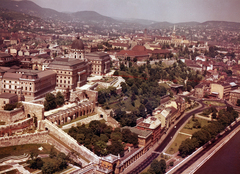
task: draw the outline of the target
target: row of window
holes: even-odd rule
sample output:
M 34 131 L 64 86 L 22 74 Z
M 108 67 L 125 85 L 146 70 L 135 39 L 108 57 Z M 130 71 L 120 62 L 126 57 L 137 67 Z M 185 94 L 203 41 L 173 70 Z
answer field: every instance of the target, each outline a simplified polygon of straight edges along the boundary
M 5 85 L 4 83 L 3 88 L 10 89 L 17 89 L 17 86 L 11 85 Z M 29 87 L 29 91 L 33 90 L 31 89 L 33 88 Z M 28 90 L 28 87 L 25 87 L 25 90 Z M 21 87 L 22 89 L 24 88 L 22 87 Z
M 17 81 L 12 81 L 4 80 L 5 83 L 10 83 L 14 84 L 15 83 L 19 84 L 19 82 Z M 28 84 L 28 83 L 29 82 L 25 82 L 25 84 Z M 24 82 L 21 82 L 21 84 L 24 84 Z M 29 83 L 31 86 L 32 84 L 33 83 Z
M 62 78 L 66 79 L 66 76 L 61 77 L 63 76 L 57 76 L 57 78 Z M 68 79 L 71 79 L 71 77 L 68 77 Z
M 57 73 L 67 74 L 67 72 L 65 71 L 57 71 Z M 68 72 L 68 74 L 71 74 L 71 72 Z
M 57 83 L 60 82 L 60 83 L 64 82 L 65 85 L 67 83 L 66 80 L 62 81 L 63 80 L 58 81 L 57 79 Z M 70 84 L 70 81 L 68 81 L 68 84 Z
M 65 85 L 55 85 L 58 87 L 62 87 L 71 89 L 71 86 Z

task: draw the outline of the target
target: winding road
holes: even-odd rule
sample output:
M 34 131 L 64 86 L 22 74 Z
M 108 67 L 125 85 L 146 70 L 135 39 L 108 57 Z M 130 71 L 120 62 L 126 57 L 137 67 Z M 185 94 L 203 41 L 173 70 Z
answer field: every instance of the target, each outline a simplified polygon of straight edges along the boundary
M 161 153 L 164 149 L 167 146 L 174 136 L 178 131 L 178 130 L 188 119 L 190 117 L 194 114 L 198 113 L 202 111 L 207 108 L 204 104 L 202 100 L 199 100 L 201 101 L 197 101 L 202 105 L 201 107 L 191 111 L 191 112 L 184 114 L 184 116 L 180 117 L 178 123 L 174 126 L 176 126 L 176 128 L 172 128 L 169 133 L 168 135 L 162 142 L 155 150 L 155 152 L 160 152 L 158 153 L 154 153 L 154 152 L 150 155 L 139 165 L 134 168 L 129 174 L 137 174 L 144 170 L 148 165 L 150 165 L 153 160 L 158 157 L 159 153 Z M 192 97 L 191 99 L 193 99 Z

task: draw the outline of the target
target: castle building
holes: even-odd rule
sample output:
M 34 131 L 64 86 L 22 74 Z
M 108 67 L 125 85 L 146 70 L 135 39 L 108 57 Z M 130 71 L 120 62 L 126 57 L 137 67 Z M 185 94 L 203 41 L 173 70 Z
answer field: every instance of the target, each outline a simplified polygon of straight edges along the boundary
M 1 83 L 0 88 L 1 93 L 7 93 L 16 94 L 18 95 L 20 100 L 22 100 L 22 95 L 24 95 L 25 101 L 29 101 L 45 96 L 45 94 L 50 92 L 54 90 L 55 89 L 56 79 L 56 74 L 55 72 L 50 70 L 46 71 L 29 70 L 25 69 L 20 69 L 16 67 L 8 68 L 10 67 L 0 67 L 0 77 Z
M 81 86 L 85 85 L 87 81 L 87 77 L 90 75 L 91 71 L 91 63 L 79 59 L 65 58 L 57 58 L 52 62 L 51 62 L 47 68 L 48 70 L 52 70 L 57 74 L 56 83 L 56 90 L 59 91 L 65 92 L 67 89 L 71 90 Z
M 110 54 L 108 54 L 101 52 L 94 52 L 92 53 L 88 53 L 85 55 L 85 59 L 87 59 L 90 63 L 91 61 L 92 67 L 92 73 L 98 75 L 102 75 L 107 73 L 110 72 L 110 65 L 111 59 L 109 55 Z

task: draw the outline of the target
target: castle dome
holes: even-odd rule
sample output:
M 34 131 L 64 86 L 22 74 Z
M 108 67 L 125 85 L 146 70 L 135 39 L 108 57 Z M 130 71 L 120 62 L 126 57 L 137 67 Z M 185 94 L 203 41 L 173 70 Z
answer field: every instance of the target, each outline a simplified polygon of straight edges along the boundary
M 84 45 L 82 40 L 78 37 L 76 37 L 78 38 L 74 40 L 71 46 L 72 49 L 83 50 L 84 50 Z

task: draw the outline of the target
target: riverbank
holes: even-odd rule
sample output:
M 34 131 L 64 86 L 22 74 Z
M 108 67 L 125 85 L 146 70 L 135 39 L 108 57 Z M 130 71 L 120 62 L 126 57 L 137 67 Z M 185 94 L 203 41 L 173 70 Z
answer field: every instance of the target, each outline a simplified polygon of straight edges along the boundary
M 196 172 L 197 174 L 198 169 L 199 169 L 214 155 L 227 143 L 240 131 L 240 124 L 238 127 L 227 136 L 225 137 L 218 143 L 206 153 L 200 158 L 192 165 L 183 172 L 183 174 L 192 174 Z

